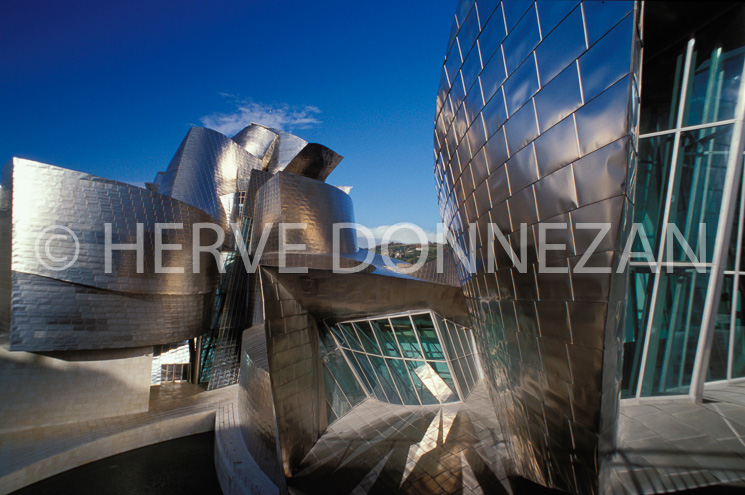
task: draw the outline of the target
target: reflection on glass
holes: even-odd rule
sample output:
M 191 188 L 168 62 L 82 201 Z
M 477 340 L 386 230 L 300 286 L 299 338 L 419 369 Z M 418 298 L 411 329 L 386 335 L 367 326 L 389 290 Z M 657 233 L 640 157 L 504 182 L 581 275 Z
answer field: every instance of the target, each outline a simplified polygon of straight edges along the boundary
M 624 337 L 624 354 L 622 384 L 622 398 L 634 396 L 636 392 L 639 372 L 645 337 L 651 298 L 649 297 L 652 292 L 654 279 L 650 267 L 631 266 L 630 271 L 626 309 L 627 309 L 626 326 Z
M 363 351 L 363 348 L 354 330 L 350 324 L 340 324 L 336 325 L 341 329 L 347 343 L 346 347 L 359 351 Z
M 725 175 L 731 138 L 731 126 L 721 126 L 693 131 L 684 131 L 681 136 L 676 176 L 671 199 L 670 220 L 677 228 L 700 261 L 711 261 L 713 255 L 716 230 L 721 209 L 722 194 L 725 184 Z M 692 261 L 681 246 L 680 242 L 674 241 L 673 261 Z
M 422 383 L 433 396 L 441 403 L 446 403 L 452 401 L 454 397 L 453 391 L 450 387 L 434 369 L 430 364 L 416 361 L 408 361 L 409 366 Z
M 405 404 L 412 405 L 418 405 L 420 404 L 412 382 L 403 360 L 393 359 L 385 359 L 386 363 L 397 386 L 403 400 Z
M 381 352 L 369 323 L 365 321 L 352 323 L 352 324 L 360 337 L 366 352 L 380 355 Z
M 340 417 L 347 413 L 352 407 L 349 403 L 338 385 L 333 378 L 327 367 L 323 365 L 323 375 L 326 399 L 337 417 Z
M 659 246 L 659 240 L 661 233 L 661 223 L 668 186 L 668 180 L 673 148 L 674 135 L 667 135 L 640 140 L 637 170 L 636 195 L 636 206 L 634 212 L 634 222 L 641 225 L 641 229 L 634 240 L 633 252 L 644 252 L 644 245 L 641 238 L 646 239 L 656 258 Z
M 439 360 L 444 359 L 444 356 L 440 342 L 431 317 L 427 314 L 422 314 L 413 316 L 414 323 L 418 332 L 424 352 L 426 358 Z
M 395 339 L 391 325 L 387 319 L 381 319 L 379 320 L 373 320 L 370 322 L 377 336 L 379 341 L 383 347 L 384 352 L 386 356 L 395 357 L 402 357 Z
M 412 381 L 422 404 L 425 405 L 438 404 L 439 402 L 435 394 L 433 394 L 429 387 L 425 385 L 416 370 L 421 369 L 427 366 L 423 361 L 413 361 L 407 360 L 405 362 L 408 367 Z M 425 374 L 422 370 L 419 372 Z
M 399 404 L 403 403 L 397 391 L 392 378 L 383 358 L 374 356 L 368 356 L 373 367 L 379 377 L 380 382 L 384 389 L 386 395 L 391 403 Z
M 701 327 L 701 322 L 707 286 L 710 273 L 699 273 L 693 268 L 677 268 L 671 273 L 663 272 L 659 274 L 660 282 L 650 338 L 649 348 L 642 386 L 642 395 L 686 394 L 689 390 L 696 350 Z
M 404 357 L 409 358 L 422 358 L 422 352 L 413 329 L 411 321 L 408 317 L 391 318 L 391 322 L 392 322 L 396 331 L 396 335 Z
M 732 331 L 733 333 L 733 347 L 731 351 L 732 359 L 732 374 L 731 378 L 738 378 L 745 377 L 745 314 L 743 311 L 743 302 L 745 294 L 745 279 L 741 275 L 738 279 L 736 298 L 736 308 Z
M 727 378 L 727 369 L 728 353 L 730 334 L 730 321 L 732 305 L 732 295 L 734 280 L 734 276 L 725 276 L 723 282 L 722 292 L 716 317 L 710 357 L 707 381 L 719 380 L 723 380 Z

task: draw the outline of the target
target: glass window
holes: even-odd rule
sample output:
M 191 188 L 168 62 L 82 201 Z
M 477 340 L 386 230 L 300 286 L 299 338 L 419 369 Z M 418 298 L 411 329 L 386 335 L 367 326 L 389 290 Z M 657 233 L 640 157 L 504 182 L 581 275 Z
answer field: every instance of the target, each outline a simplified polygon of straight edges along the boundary
M 404 357 L 409 358 L 422 358 L 422 352 L 413 329 L 411 321 L 409 317 L 400 317 L 391 319 L 395 329 L 397 338 L 401 348 Z
M 437 388 L 430 380 L 430 378 L 434 373 L 429 374 L 429 370 L 431 370 L 425 362 L 421 361 L 406 360 L 405 362 L 408 367 L 412 381 L 419 397 L 423 405 L 439 404 L 439 401 L 435 394 L 438 393 Z M 427 381 L 427 385 L 422 381 L 423 377 Z
M 358 336 L 353 328 L 350 324 L 344 324 L 340 323 L 337 327 L 341 328 L 346 340 L 346 341 L 351 349 L 359 351 L 363 351 L 363 348 L 361 344 Z
M 743 311 L 743 297 L 745 294 L 745 278 L 739 276 L 735 294 L 736 300 L 736 307 L 734 319 L 732 323 L 733 341 L 732 358 L 732 374 L 731 378 L 738 378 L 745 377 L 745 314 Z
M 734 276 L 724 276 L 723 284 L 718 311 L 715 317 L 715 323 L 707 381 L 719 380 L 723 380 L 727 378 L 727 371 L 728 353 L 731 327 L 730 323 L 732 304 L 732 294 L 734 282 Z
M 646 332 L 649 308 L 653 287 L 654 277 L 651 273 L 651 267 L 631 266 L 626 305 L 627 310 L 626 325 L 624 337 L 624 356 L 622 382 L 622 398 L 635 397 L 638 381 L 638 376 Z
M 413 316 L 414 323 L 419 335 L 424 354 L 427 359 L 433 359 L 440 360 L 445 358 L 443 352 L 441 344 L 434 326 L 434 324 L 429 314 L 422 314 Z
M 372 365 L 379 376 L 380 382 L 383 387 L 388 398 L 391 403 L 399 404 L 403 403 L 396 389 L 396 385 L 394 385 L 393 379 L 382 357 L 369 356 Z
M 649 348 L 642 386 L 642 395 L 688 394 L 689 390 L 697 344 L 701 328 L 703 310 L 709 277 L 709 273 L 699 273 L 693 268 L 675 268 L 670 274 L 665 271 L 658 274 L 660 278 L 657 298 L 649 342 Z
M 367 397 L 359 382 L 357 380 L 347 362 L 342 355 L 340 350 L 327 355 L 324 359 L 324 363 L 341 388 L 346 397 L 353 407 L 358 404 Z
M 323 367 L 323 374 L 325 393 L 326 399 L 334 411 L 336 416 L 340 417 L 347 413 L 352 407 L 347 400 L 342 391 L 325 365 Z
M 711 261 L 713 254 L 719 216 L 721 211 L 722 192 L 725 186 L 725 176 L 731 138 L 731 125 L 683 132 L 681 136 L 676 176 L 671 199 L 670 216 L 670 223 L 675 225 L 700 261 Z M 670 237 L 673 247 L 673 261 L 692 261 L 678 242 Z M 706 228 L 705 232 L 700 230 L 702 223 Z
M 633 252 L 644 252 L 642 238 L 644 238 L 652 249 L 656 258 L 659 245 L 659 238 L 661 234 L 661 222 L 665 205 L 673 147 L 674 135 L 667 135 L 640 140 L 636 184 L 636 207 L 634 211 L 634 222 L 640 225 L 640 229 L 634 240 Z
M 352 324 L 360 337 L 365 350 L 369 353 L 381 355 L 381 351 L 378 345 L 372 329 L 367 321 L 353 322 Z
M 381 345 L 382 345 L 385 356 L 396 357 L 402 357 L 394 335 L 392 327 L 387 319 L 381 319 L 379 320 L 374 320 L 370 321 L 372 327 Z
M 388 367 L 400 393 L 404 403 L 410 405 L 418 405 L 420 404 L 412 382 L 403 360 L 385 358 L 385 361 Z

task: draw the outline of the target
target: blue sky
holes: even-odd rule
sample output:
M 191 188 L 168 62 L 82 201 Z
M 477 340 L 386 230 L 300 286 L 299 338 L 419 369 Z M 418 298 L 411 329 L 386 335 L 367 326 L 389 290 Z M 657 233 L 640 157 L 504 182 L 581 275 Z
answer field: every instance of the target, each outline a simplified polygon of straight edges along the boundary
M 439 221 L 433 173 L 432 146 L 436 91 L 446 44 L 455 9 L 455 1 L 417 2 L 256 1 L 182 1 L 159 2 L 2 0 L 0 10 L 0 164 L 15 155 L 136 184 L 151 180 L 157 170 L 164 170 L 190 126 L 221 123 L 247 115 L 267 115 L 306 140 L 324 144 L 346 157 L 327 181 L 352 187 L 357 221 L 370 227 L 410 221 L 431 232 Z

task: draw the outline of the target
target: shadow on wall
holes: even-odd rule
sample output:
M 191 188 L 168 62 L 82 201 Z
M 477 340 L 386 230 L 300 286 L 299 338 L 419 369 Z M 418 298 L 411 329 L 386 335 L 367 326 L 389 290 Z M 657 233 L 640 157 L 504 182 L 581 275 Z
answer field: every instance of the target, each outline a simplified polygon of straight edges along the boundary
M 0 397 L 13 397 L 13 401 L 5 401 L 0 409 L 0 432 L 83 421 L 106 417 L 146 412 L 148 408 L 152 359 L 152 347 L 87 351 L 50 352 L 42 354 L 8 351 L 6 347 L 0 346 Z

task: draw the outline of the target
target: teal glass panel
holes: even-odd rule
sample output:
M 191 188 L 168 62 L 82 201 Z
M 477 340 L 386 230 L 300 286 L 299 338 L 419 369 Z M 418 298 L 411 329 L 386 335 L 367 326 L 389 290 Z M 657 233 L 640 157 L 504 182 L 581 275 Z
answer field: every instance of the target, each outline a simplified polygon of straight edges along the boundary
M 734 36 L 727 34 L 741 31 L 742 25 L 731 25 L 737 16 L 722 16 L 700 33 L 696 34 L 687 98 L 684 115 L 684 126 L 690 126 L 734 118 L 745 53 L 742 48 L 742 36 Z M 728 23 L 737 31 L 726 31 Z
M 344 333 L 338 325 L 332 325 L 334 326 L 330 326 L 330 328 L 342 347 L 346 348 L 350 348 L 350 346 L 346 339 L 344 335 Z
M 699 261 L 712 261 L 717 227 L 721 209 L 722 193 L 725 186 L 725 178 L 732 127 L 728 125 L 692 131 L 684 131 L 681 135 L 676 176 L 671 199 L 670 220 L 682 235 Z M 678 240 L 668 235 L 673 247 L 673 258 L 669 260 L 666 249 L 664 258 L 668 261 L 693 261 L 685 252 Z M 673 224 L 667 228 L 672 229 Z
M 352 323 L 360 338 L 366 352 L 373 354 L 381 355 L 381 352 L 369 323 L 365 321 Z
M 735 268 L 738 234 L 740 226 L 740 220 L 741 216 L 740 203 L 742 192 L 742 187 L 737 187 L 737 198 L 735 204 L 735 212 L 733 216 L 732 223 L 730 241 L 727 254 L 727 258 L 725 268 L 727 270 L 734 270 Z M 745 181 L 745 174 L 742 179 Z M 744 263 L 741 259 L 741 265 Z
M 473 354 L 474 351 L 470 337 L 470 331 L 464 327 L 458 325 L 458 332 L 463 349 L 465 355 Z
M 413 329 L 411 321 L 409 317 L 400 317 L 391 319 L 395 329 L 397 338 L 404 358 L 422 358 L 422 352 Z
M 357 336 L 355 331 L 351 325 L 347 323 L 340 323 L 336 325 L 342 329 L 346 340 L 350 348 L 357 351 L 363 351 L 363 348 L 358 336 Z
M 355 357 L 359 363 L 365 377 L 372 388 L 372 394 L 380 401 L 388 402 L 388 400 L 376 374 L 371 364 L 366 355 L 359 353 L 354 353 Z
M 743 302 L 745 294 L 745 278 L 739 276 L 736 291 L 736 306 L 734 319 L 732 323 L 733 327 L 732 372 L 732 378 L 740 378 L 745 377 L 745 313 L 743 310 Z
M 672 157 L 674 134 L 643 139 L 639 140 L 639 149 L 635 197 L 636 205 L 634 212 L 634 222 L 640 225 L 640 230 L 634 239 L 633 252 L 641 253 L 645 251 L 642 237 L 646 240 L 653 252 L 653 256 L 656 260 L 659 247 L 659 240 L 661 233 L 661 226 L 669 180 L 669 172 L 672 161 Z
M 434 395 L 435 391 L 430 389 L 427 385 L 425 385 L 417 373 L 416 369 L 423 366 L 427 366 L 425 362 L 421 361 L 406 360 L 405 362 L 409 369 L 410 376 L 423 405 L 439 404 L 439 400 Z
M 413 316 L 414 323 L 419 335 L 424 354 L 427 359 L 432 359 L 441 360 L 445 358 L 442 347 L 432 320 L 429 314 L 422 314 Z
M 392 378 L 383 358 L 374 356 L 368 356 L 372 365 L 378 376 L 378 378 L 390 402 L 396 404 L 401 404 L 403 403 L 397 391 Z
M 337 351 L 324 356 L 324 363 L 335 378 L 353 408 L 367 397 L 361 385 L 341 353 L 343 351 Z
M 427 362 L 432 368 L 441 378 L 448 386 L 452 392 L 453 396 L 445 400 L 444 402 L 453 402 L 458 401 L 457 387 L 456 386 L 454 380 L 447 363 L 443 362 Z
M 393 359 L 385 359 L 385 361 L 397 386 L 403 400 L 404 404 L 411 405 L 420 405 L 420 403 L 415 392 L 413 383 L 403 360 Z
M 382 319 L 380 320 L 372 320 L 370 323 L 380 343 L 383 347 L 384 356 L 397 357 L 401 357 L 401 353 L 396 342 L 392 327 L 387 319 Z
M 729 275 L 724 277 L 722 290 L 718 310 L 715 321 L 714 333 L 712 343 L 707 381 L 722 380 L 727 379 L 727 365 L 729 349 L 731 314 L 733 299 L 733 294 L 734 276 Z
M 343 352 L 359 378 L 361 384 L 365 390 L 367 395 L 370 396 L 375 397 L 373 390 L 374 386 L 369 380 L 364 371 L 361 364 L 358 360 L 355 353 L 350 351 L 344 350 Z
M 689 391 L 695 355 L 701 328 L 702 316 L 709 277 L 709 273 L 699 273 L 693 268 L 676 268 L 670 274 L 663 270 L 659 275 L 660 280 L 652 327 L 645 371 L 642 384 L 642 396 L 654 395 L 687 394 Z
M 630 271 L 627 297 L 624 342 L 624 354 L 622 378 L 622 399 L 635 396 L 637 387 L 651 300 L 650 296 L 653 289 L 654 277 L 649 267 L 639 266 L 630 266 Z
M 352 407 L 349 403 L 338 385 L 333 378 L 327 367 L 324 364 L 323 369 L 323 373 L 325 393 L 326 399 L 333 409 L 336 416 L 340 417 L 346 414 Z
M 333 352 L 339 348 L 332 336 L 328 328 L 324 325 L 318 325 L 319 333 L 319 339 L 321 355 L 323 356 L 327 353 Z

